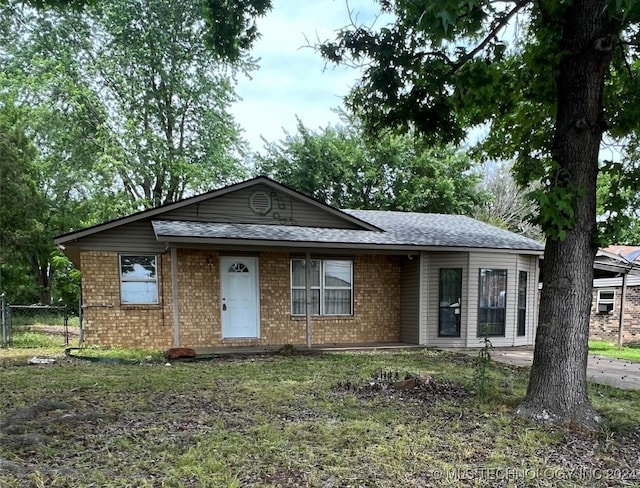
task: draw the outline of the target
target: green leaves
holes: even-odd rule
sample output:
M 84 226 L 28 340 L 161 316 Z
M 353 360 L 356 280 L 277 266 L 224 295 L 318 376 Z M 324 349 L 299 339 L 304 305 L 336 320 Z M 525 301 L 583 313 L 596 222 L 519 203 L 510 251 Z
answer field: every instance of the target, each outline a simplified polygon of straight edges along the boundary
M 446 10 L 442 10 L 436 14 L 436 18 L 440 19 L 442 24 L 442 28 L 446 37 L 450 27 L 455 24 L 455 16 Z
M 19 110 L 10 99 L 0 100 L 0 238 L 1 248 L 6 250 L 9 246 L 26 245 L 33 237 L 33 216 L 41 212 L 42 196 L 38 189 L 37 172 L 33 164 L 36 154 L 35 148 L 32 141 L 25 133 L 25 126 Z
M 173 201 L 190 194 L 243 178 L 245 171 L 239 160 L 244 149 L 239 130 L 226 110 L 234 100 L 232 70 L 250 70 L 254 64 L 244 58 L 230 61 L 222 52 L 216 53 L 203 43 L 206 32 L 200 1 L 175 2 L 162 0 L 143 2 L 116 1 L 86 3 L 82 9 L 60 8 L 37 10 L 18 1 L 0 3 L 0 93 L 10 93 L 20 111 L 21 135 L 27 139 L 23 152 L 31 151 L 26 163 L 6 163 L 13 171 L 2 188 L 0 199 L 15 196 L 16 208 L 6 205 L 0 210 L 20 224 L 2 226 L 4 248 L 24 261 L 41 290 L 46 291 L 53 276 L 57 294 L 72 295 L 75 278 L 65 266 L 53 261 L 52 236 L 150 206 Z M 259 10 L 239 11 L 239 18 L 247 18 Z M 247 36 L 255 38 L 255 30 L 248 29 Z M 24 179 L 14 176 L 22 170 Z M 50 5 L 67 2 L 45 2 Z
M 637 210 L 640 205 L 640 195 L 637 190 L 640 186 L 640 166 L 636 163 L 636 159 L 633 157 L 628 160 L 620 162 L 606 161 L 601 164 L 598 179 L 597 193 L 598 211 L 599 218 L 598 223 L 598 244 L 602 247 L 612 244 L 637 244 L 640 240 L 640 216 Z
M 206 28 L 204 38 L 210 49 L 222 59 L 236 64 L 249 50 L 259 35 L 256 24 L 255 19 L 264 15 L 271 7 L 271 0 L 202 0 L 202 6 Z
M 530 215 L 532 222 L 540 226 L 547 238 L 561 242 L 565 240 L 569 231 L 574 229 L 578 223 L 577 209 L 585 204 L 586 188 L 574 184 L 575 179 L 571 176 L 567 170 L 562 168 L 556 162 L 550 162 L 546 167 L 546 174 L 541 185 L 529 192 L 528 197 L 537 205 L 536 213 Z
M 122 0 L 86 6 L 83 11 L 38 12 L 13 5 L 7 7 L 1 20 L 6 51 L 0 62 L 7 76 L 2 85 L 20 93 L 20 98 L 29 100 L 39 113 L 32 128 L 50 166 L 59 166 L 63 160 L 67 169 L 55 181 L 70 177 L 72 186 L 101 204 L 126 197 L 133 209 L 174 201 L 189 192 L 205 190 L 236 180 L 244 175 L 237 156 L 243 148 L 239 132 L 226 108 L 236 99 L 227 65 L 201 42 L 205 32 L 199 1 L 173 2 L 166 0 L 139 3 Z M 251 69 L 252 63 L 238 60 L 233 66 L 238 69 Z M 109 205 L 113 209 L 125 208 L 121 205 Z M 105 192 L 110 198 L 101 199 Z M 24 33 L 24 24 L 30 29 Z
M 311 131 L 299 122 L 297 134 L 286 136 L 285 140 L 267 145 L 265 155 L 258 156 L 258 171 L 338 208 L 379 209 L 447 213 L 471 214 L 475 206 L 484 200 L 485 194 L 478 189 L 479 175 L 468 158 L 451 147 L 425 147 L 410 136 L 383 135 L 375 139 L 366 139 L 358 121 L 353 118 L 345 120 L 346 126 L 327 127 L 318 131 Z
M 525 10 L 527 2 L 506 3 L 504 7 L 496 7 L 494 2 L 480 0 L 463 2 L 448 0 L 441 2 L 418 2 L 414 0 L 400 0 L 391 5 L 381 2 L 383 8 L 391 9 L 396 21 L 377 30 L 358 25 L 342 30 L 334 42 L 325 43 L 319 47 L 321 54 L 331 62 L 352 63 L 365 66 L 364 75 L 347 100 L 349 108 L 362 115 L 367 133 L 375 133 L 382 130 L 415 131 L 433 142 L 461 142 L 469 126 L 488 121 L 496 115 L 491 101 L 505 95 L 500 79 L 500 66 L 492 67 L 504 60 L 508 53 L 509 41 L 504 34 L 507 25 L 516 13 Z

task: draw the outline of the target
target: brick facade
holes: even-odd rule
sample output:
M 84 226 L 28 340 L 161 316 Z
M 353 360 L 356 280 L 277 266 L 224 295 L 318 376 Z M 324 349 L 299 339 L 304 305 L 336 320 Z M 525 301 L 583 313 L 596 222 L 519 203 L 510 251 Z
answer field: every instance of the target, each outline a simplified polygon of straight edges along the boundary
M 620 302 L 622 294 L 622 287 L 611 287 L 609 288 L 594 288 L 593 294 L 590 323 L 590 340 L 600 340 L 612 342 L 617 342 L 618 338 L 620 311 Z M 626 297 L 624 310 L 623 341 L 626 343 L 635 343 L 640 342 L 640 286 L 628 286 L 626 292 Z M 613 310 L 609 314 L 597 313 L 597 303 L 598 289 L 615 290 L 615 301 Z
M 180 346 L 187 347 L 300 345 L 306 345 L 306 318 L 291 316 L 290 287 L 290 254 L 281 252 L 259 252 L 259 277 L 260 339 L 226 340 L 222 338 L 220 300 L 220 254 L 214 251 L 178 249 L 178 293 L 180 333 Z M 84 327 L 86 345 L 137 347 L 165 349 L 173 346 L 173 313 L 170 251 L 159 255 L 159 305 L 120 305 L 119 265 L 117 252 L 83 251 L 80 258 L 83 276 Z M 328 344 L 372 343 L 398 342 L 400 333 L 400 261 L 398 257 L 365 255 L 353 257 L 353 271 L 354 315 L 347 317 L 314 317 L 312 321 L 313 345 Z
M 170 255 L 166 253 L 158 256 L 159 292 L 159 305 L 121 305 L 120 300 L 120 286 L 118 253 L 105 251 L 82 251 L 81 258 L 83 307 L 83 322 L 85 345 L 140 347 L 160 349 L 172 344 L 172 313 L 170 262 Z

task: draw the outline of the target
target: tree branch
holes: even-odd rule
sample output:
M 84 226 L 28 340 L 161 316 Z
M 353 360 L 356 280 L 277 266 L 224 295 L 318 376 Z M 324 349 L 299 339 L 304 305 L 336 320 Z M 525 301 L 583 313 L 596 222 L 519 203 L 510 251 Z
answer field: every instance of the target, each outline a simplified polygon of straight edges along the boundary
M 530 3 L 530 0 L 521 0 L 516 3 L 514 8 L 500 20 L 497 23 L 480 44 L 460 58 L 454 65 L 453 71 L 454 73 L 464 65 L 468 61 L 474 57 L 477 53 L 483 50 L 490 41 L 496 38 L 500 30 L 501 30 L 508 24 L 512 17 L 522 10 L 526 5 Z

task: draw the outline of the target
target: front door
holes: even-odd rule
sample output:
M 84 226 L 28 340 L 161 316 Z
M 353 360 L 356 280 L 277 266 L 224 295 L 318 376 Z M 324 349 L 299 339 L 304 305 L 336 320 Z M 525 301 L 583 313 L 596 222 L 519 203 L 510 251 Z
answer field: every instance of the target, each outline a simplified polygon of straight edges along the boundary
M 221 257 L 221 271 L 222 335 L 223 339 L 230 338 L 254 338 L 258 337 L 259 312 L 258 305 L 257 267 L 258 259 L 254 257 Z

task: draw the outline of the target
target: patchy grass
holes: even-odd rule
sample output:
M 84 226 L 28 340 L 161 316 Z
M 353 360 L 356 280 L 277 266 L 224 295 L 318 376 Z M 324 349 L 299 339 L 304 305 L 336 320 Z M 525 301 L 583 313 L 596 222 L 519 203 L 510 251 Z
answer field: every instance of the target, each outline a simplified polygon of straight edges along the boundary
M 12 341 L 12 347 L 19 349 L 38 348 L 53 349 L 60 348 L 64 343 L 64 338 L 61 336 L 56 336 L 48 333 L 35 330 L 23 329 L 13 334 Z
M 213 360 L 164 366 L 164 362 L 117 365 L 62 359 L 52 366 L 29 366 L 7 361 L 1 366 L 0 425 L 0 487 L 232 487 L 237 486 L 284 487 L 577 486 L 623 486 L 624 480 L 637 484 L 640 413 L 640 393 L 592 386 L 593 402 L 614 428 L 608 433 L 592 434 L 540 429 L 511 415 L 527 384 L 527 370 L 494 363 L 488 367 L 492 388 L 479 402 L 474 392 L 474 358 L 453 353 L 424 350 L 415 352 L 306 355 L 286 357 L 276 355 L 220 357 Z M 425 385 L 401 391 L 392 387 L 397 378 L 430 377 Z
M 90 346 L 79 349 L 75 349 L 71 351 L 72 355 L 82 358 L 96 358 L 119 359 L 131 361 L 159 361 L 163 360 L 163 355 L 162 351 L 142 349 L 128 349 L 116 347 L 112 348 L 103 348 L 96 346 Z
M 37 308 L 31 309 L 27 308 L 12 311 L 11 325 L 18 328 L 26 326 L 64 326 L 64 315 L 61 313 L 44 312 Z M 79 320 L 78 316 L 70 315 L 69 314 L 67 324 L 70 327 L 79 327 Z
M 610 342 L 600 341 L 589 341 L 589 353 L 591 354 L 622 359 L 623 359 L 635 362 L 640 362 L 640 344 L 632 344 L 624 345 L 623 348 L 619 349 L 616 344 Z
M 65 328 L 61 326 L 40 324 L 18 327 L 13 327 L 12 342 L 11 346 L 0 350 L 0 361 L 17 360 L 36 356 L 57 357 L 63 356 L 65 347 L 77 345 L 79 331 L 78 327 L 73 327 L 69 326 L 66 332 L 68 335 L 69 345 L 65 345 Z
M 64 339 L 68 339 L 70 345 L 76 345 L 78 341 L 79 329 L 77 325 L 75 326 L 70 325 L 66 328 L 60 325 L 35 323 L 30 325 L 16 326 L 12 326 L 12 341 L 11 348 L 20 349 L 30 349 L 34 348 L 55 349 L 66 347 Z

